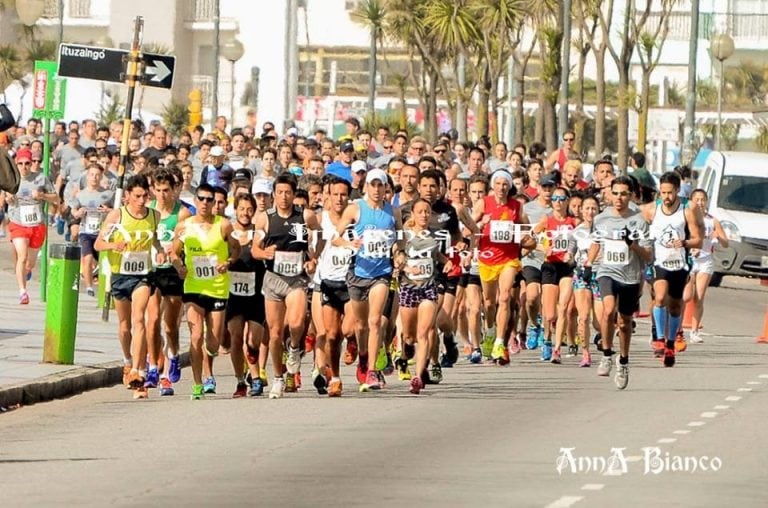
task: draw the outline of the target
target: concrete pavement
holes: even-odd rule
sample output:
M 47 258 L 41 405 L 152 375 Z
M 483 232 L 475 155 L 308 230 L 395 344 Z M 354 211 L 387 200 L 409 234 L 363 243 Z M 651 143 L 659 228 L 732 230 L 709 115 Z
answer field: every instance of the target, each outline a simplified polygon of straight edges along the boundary
M 344 368 L 345 396 L 338 400 L 317 396 L 310 386 L 279 401 L 229 398 L 235 385 L 227 357 L 217 359 L 219 394 L 199 403 L 188 400 L 190 371 L 186 369 L 175 398 L 160 398 L 154 390 L 147 401 L 134 401 L 122 387 L 92 391 L 77 397 L 14 411 L 0 418 L 0 482 L 5 500 L 14 506 L 67 505 L 85 506 L 186 504 L 192 506 L 315 506 L 319 504 L 350 506 L 391 503 L 425 506 L 724 506 L 764 507 L 765 451 L 768 441 L 764 423 L 768 417 L 768 346 L 755 344 L 768 300 L 768 292 L 754 281 L 726 279 L 726 287 L 712 289 L 704 322 L 705 344 L 689 346 L 674 369 L 664 369 L 647 347 L 648 320 L 641 320 L 633 347 L 629 388 L 618 392 L 612 380 L 595 376 L 595 367 L 579 370 L 577 359 L 564 359 L 564 366 L 540 363 L 535 352 L 524 352 L 505 368 L 462 364 L 445 372 L 445 382 L 417 397 L 408 394 L 406 384 L 389 377 L 389 387 L 376 395 L 354 392 L 352 368 Z M 721 464 L 717 471 L 645 473 L 644 448 L 656 449 L 664 467 L 678 455 Z M 614 456 L 621 449 L 617 471 L 593 466 Z M 577 462 L 573 469 L 563 462 L 564 449 L 569 449 Z M 310 365 L 305 361 L 302 372 L 307 385 Z

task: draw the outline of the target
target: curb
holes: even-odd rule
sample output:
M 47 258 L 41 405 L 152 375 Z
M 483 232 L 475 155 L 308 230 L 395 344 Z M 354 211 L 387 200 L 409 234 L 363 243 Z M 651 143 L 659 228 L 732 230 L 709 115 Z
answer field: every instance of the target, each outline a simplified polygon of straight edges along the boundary
M 86 391 L 114 386 L 122 383 L 122 376 L 123 362 L 118 360 L 111 362 L 94 366 L 86 366 L 32 380 L 28 382 L 8 386 L 0 389 L 0 408 L 12 409 L 17 406 L 24 406 L 69 397 Z M 189 352 L 180 354 L 181 368 L 189 366 Z

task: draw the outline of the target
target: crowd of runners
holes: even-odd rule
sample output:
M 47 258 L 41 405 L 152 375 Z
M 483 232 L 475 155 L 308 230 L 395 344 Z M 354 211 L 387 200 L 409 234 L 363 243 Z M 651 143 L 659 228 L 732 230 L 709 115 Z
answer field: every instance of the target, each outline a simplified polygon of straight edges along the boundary
M 199 127 L 174 139 L 163 126 L 133 122 L 129 148 L 131 155 L 121 204 L 115 203 L 122 124 L 100 127 L 92 120 L 56 124 L 52 178 L 42 176 L 39 126 L 33 122 L 0 140 L 12 150 L 23 178 L 18 194 L 1 196 L 6 230 L 13 244 L 21 305 L 29 302 L 26 285 L 48 227 L 42 205 L 49 202 L 51 226 L 81 247 L 84 291 L 95 297 L 94 279 L 105 276 L 115 305 L 124 360 L 124 382 L 136 398 L 147 398 L 150 388 L 170 397 L 181 377 L 179 330 L 189 326 L 193 400 L 218 391 L 213 358 L 229 354 L 236 383 L 233 396 L 279 398 L 302 387 L 301 364 L 313 365 L 309 389 L 338 398 L 347 386 L 370 393 L 402 381 L 413 395 L 443 380 L 444 371 L 458 363 L 507 365 L 523 350 L 537 350 L 543 362 L 591 367 L 596 354 L 597 376 L 613 376 L 619 390 L 628 385 L 630 344 L 644 291 L 650 296 L 652 331 L 650 352 L 671 368 L 688 342 L 697 344 L 715 243 L 728 244 L 719 222 L 708 216 L 706 191 L 692 188 L 687 168 L 661 174 L 657 181 L 646 169 L 643 153 L 633 154 L 630 174 L 621 174 L 609 156 L 596 161 L 587 179 L 571 131 L 563 134 L 563 146 L 547 156 L 543 144 L 508 146 L 482 138 L 475 144 L 458 141 L 454 131 L 430 140 L 382 127 L 367 132 L 354 117 L 346 120 L 347 133 L 334 141 L 321 129 L 303 136 L 294 126 L 281 135 L 270 122 L 228 130 L 226 118 L 220 117 L 211 133 Z M 688 300 L 694 301 L 693 329 L 687 342 L 682 333 L 682 309 Z M 356 366 L 354 377 L 342 378 L 341 363 Z

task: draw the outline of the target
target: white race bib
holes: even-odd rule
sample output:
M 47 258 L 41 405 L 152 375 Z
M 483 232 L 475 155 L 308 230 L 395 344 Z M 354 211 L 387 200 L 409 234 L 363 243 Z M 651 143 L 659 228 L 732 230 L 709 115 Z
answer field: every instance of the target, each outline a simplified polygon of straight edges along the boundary
M 217 270 L 218 258 L 216 255 L 201 255 L 201 256 L 192 256 L 192 262 L 194 270 L 194 277 L 199 280 L 210 280 L 215 278 L 218 274 Z
M 255 272 L 230 272 L 230 293 L 237 296 L 249 297 L 255 295 Z
M 122 253 L 120 267 L 120 274 L 127 275 L 145 275 L 149 273 L 149 252 L 145 251 L 126 251 Z
M 568 240 L 567 234 L 563 233 L 557 233 L 555 237 L 552 240 L 552 251 L 558 253 L 567 252 L 568 248 L 569 241 Z
M 684 251 L 680 249 L 670 248 L 665 248 L 663 249 L 657 249 L 656 253 L 657 257 L 656 264 L 669 271 L 677 271 L 685 268 Z
M 98 234 L 101 224 L 102 220 L 102 216 L 100 212 L 96 211 L 87 211 L 83 221 L 83 228 L 85 234 L 93 235 Z
M 333 269 L 340 269 L 349 266 L 351 255 L 349 249 L 338 249 L 329 255 L 330 262 Z
M 303 274 L 303 251 L 296 252 L 276 251 L 275 254 L 273 267 L 274 273 L 284 276 L 291 277 L 297 276 Z
M 603 254 L 601 264 L 608 266 L 625 266 L 629 264 L 629 248 L 624 240 L 613 240 L 605 239 L 603 245 Z
M 417 269 L 415 271 L 408 274 L 409 278 L 415 281 L 430 279 L 434 273 L 434 262 L 432 258 L 428 258 L 426 259 L 410 259 L 406 262 L 408 267 Z
M 501 220 L 491 220 L 490 225 L 490 241 L 494 243 L 512 243 L 514 240 L 515 223 L 511 221 Z
M 385 232 L 378 230 L 365 230 L 363 234 L 363 248 L 365 257 L 374 258 L 388 257 L 390 254 L 390 249 L 391 245 Z
M 21 205 L 19 208 L 20 212 L 21 222 L 23 226 L 34 226 L 40 224 L 41 218 L 40 206 L 36 204 L 31 205 Z

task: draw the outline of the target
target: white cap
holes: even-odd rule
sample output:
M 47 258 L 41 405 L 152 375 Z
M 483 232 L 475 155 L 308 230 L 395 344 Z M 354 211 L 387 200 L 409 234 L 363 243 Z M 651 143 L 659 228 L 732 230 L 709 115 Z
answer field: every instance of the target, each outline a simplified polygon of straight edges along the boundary
M 223 148 L 220 146 L 213 146 L 210 150 L 210 156 L 215 157 L 220 157 L 225 155 L 224 152 Z
M 351 171 L 352 173 L 356 173 L 360 171 L 366 171 L 368 170 L 368 166 L 366 162 L 361 160 L 357 160 L 351 163 Z
M 270 181 L 262 178 L 259 178 L 254 181 L 252 188 L 252 194 L 272 194 L 272 185 Z
M 298 136 L 298 129 L 295 127 L 291 127 L 286 131 L 286 135 L 289 135 Z
M 378 169 L 373 169 L 367 173 L 365 181 L 366 184 L 369 184 L 375 180 L 378 180 L 386 184 L 388 181 L 386 173 L 382 170 Z

